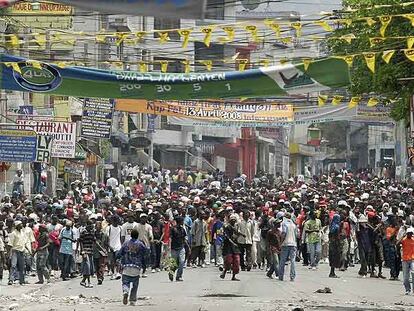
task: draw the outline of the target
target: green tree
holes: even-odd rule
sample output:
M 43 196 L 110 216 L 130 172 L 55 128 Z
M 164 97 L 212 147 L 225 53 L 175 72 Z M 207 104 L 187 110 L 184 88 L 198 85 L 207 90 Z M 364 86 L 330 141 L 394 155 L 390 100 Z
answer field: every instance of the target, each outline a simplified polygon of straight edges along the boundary
M 353 34 L 355 38 L 349 44 L 344 40 L 328 40 L 329 49 L 335 55 L 358 55 L 354 59 L 351 69 L 351 84 L 348 89 L 352 95 L 358 96 L 373 93 L 381 97 L 385 103 L 392 103 L 393 107 L 392 116 L 397 121 L 408 117 L 409 103 L 408 99 L 412 96 L 414 89 L 414 81 L 402 81 L 401 78 L 414 77 L 414 63 L 407 59 L 401 49 L 407 49 L 407 40 L 403 38 L 392 39 L 388 37 L 403 37 L 414 36 L 414 28 L 411 24 L 410 20 L 404 17 L 394 15 L 407 14 L 412 14 L 413 5 L 402 6 L 402 4 L 410 1 L 396 0 L 343 0 L 343 8 L 356 8 L 351 12 L 344 9 L 338 18 L 352 20 L 351 24 L 339 27 L 333 32 L 332 37 L 339 37 Z M 380 31 L 381 25 L 380 16 L 393 16 L 385 32 L 384 40 L 379 40 L 372 46 L 370 39 L 381 36 Z M 374 74 L 369 70 L 362 54 L 366 52 L 376 52 L 376 70 Z M 396 51 L 388 65 L 382 59 L 382 51 L 391 50 Z M 368 26 L 368 16 L 370 21 L 375 21 L 374 25 Z M 390 5 L 382 8 L 381 5 Z

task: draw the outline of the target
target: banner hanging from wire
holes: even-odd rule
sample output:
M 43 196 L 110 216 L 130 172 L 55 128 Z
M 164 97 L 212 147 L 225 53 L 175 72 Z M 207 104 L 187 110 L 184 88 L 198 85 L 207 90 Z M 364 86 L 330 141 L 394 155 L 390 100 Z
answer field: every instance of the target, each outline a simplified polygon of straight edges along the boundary
M 206 2 L 205 0 L 160 0 L 156 1 L 140 0 L 60 0 L 56 0 L 53 2 L 73 6 L 87 10 L 94 11 L 116 14 L 126 14 L 140 16 L 155 16 L 173 18 L 171 17 L 200 19 L 204 18 L 204 14 Z M 19 3 L 24 3 L 29 6 L 33 5 L 28 1 L 4 0 L 0 2 L 0 7 L 5 7 Z
M 269 96 L 279 96 L 299 94 L 321 91 L 348 86 L 350 82 L 349 69 L 344 60 L 330 58 L 312 62 L 305 71 L 304 64 L 287 64 L 278 66 L 266 67 L 238 72 L 175 73 L 145 73 L 130 71 L 110 71 L 80 67 L 70 67 L 60 68 L 56 65 L 14 57 L 3 53 L 0 57 L 2 64 L 0 85 L 2 89 L 89 98 L 98 98 L 164 100 L 208 99 L 233 98 L 253 98 Z

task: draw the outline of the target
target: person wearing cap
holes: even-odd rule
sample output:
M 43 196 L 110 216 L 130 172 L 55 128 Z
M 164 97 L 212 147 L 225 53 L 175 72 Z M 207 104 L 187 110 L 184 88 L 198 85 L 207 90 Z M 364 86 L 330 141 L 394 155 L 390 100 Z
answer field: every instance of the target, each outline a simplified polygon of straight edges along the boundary
M 410 227 L 406 230 L 406 234 L 396 243 L 401 244 L 402 250 L 402 262 L 403 280 L 403 284 L 405 288 L 406 293 L 404 294 L 409 295 L 412 289 L 414 293 L 414 274 L 413 276 L 414 269 L 414 240 L 413 236 L 414 232 L 414 228 Z M 410 286 L 412 282 L 412 287 Z
M 23 172 L 21 169 L 17 169 L 19 170 L 16 170 L 16 173 L 12 181 L 13 189 L 13 193 L 17 193 L 19 195 L 23 195 L 24 193 L 23 184 L 24 186 L 24 177 Z
M 149 250 L 151 249 L 151 242 L 152 244 L 154 239 L 153 234 L 153 230 L 151 225 L 147 223 L 148 218 L 148 214 L 142 213 L 140 215 L 139 222 L 134 227 L 134 229 L 138 231 L 138 235 L 139 240 L 143 242 L 146 248 Z M 147 275 L 144 273 L 146 272 L 148 259 L 146 255 L 142 263 L 142 273 L 141 277 L 146 279 Z M 145 253 L 149 256 L 149 251 Z
M 362 278 L 366 278 L 368 271 L 368 267 L 371 263 L 370 261 L 372 257 L 373 253 L 373 241 L 371 240 L 371 236 L 369 231 L 368 222 L 368 218 L 363 213 L 358 220 L 358 228 L 356 232 L 356 235 L 358 243 L 359 254 L 361 267 L 358 273 Z M 373 272 L 372 270 L 369 272 Z
M 145 257 L 148 249 L 138 238 L 139 234 L 136 229 L 132 229 L 130 233 L 131 238 L 122 244 L 121 250 L 117 254 L 117 259 L 121 260 L 122 270 L 122 282 L 123 300 L 123 304 L 126 305 L 130 302 L 130 305 L 135 305 L 137 300 L 137 294 L 141 272 L 142 271 L 143 263 Z
M 61 277 L 63 281 L 67 281 L 71 273 L 71 266 L 72 264 L 74 251 L 73 250 L 73 244 L 76 242 L 72 228 L 72 224 L 73 225 L 72 221 L 66 220 L 65 227 L 61 230 L 59 235 L 60 245 L 59 255 L 60 259 L 60 263 Z
M 9 276 L 9 280 L 8 284 L 12 285 L 16 277 L 18 277 L 20 285 L 25 285 L 25 253 L 27 245 L 26 236 L 23 230 L 23 226 L 21 220 L 16 220 L 14 223 L 14 229 L 9 236 L 9 240 L 8 244 L 11 248 L 9 257 L 11 261 L 10 271 Z

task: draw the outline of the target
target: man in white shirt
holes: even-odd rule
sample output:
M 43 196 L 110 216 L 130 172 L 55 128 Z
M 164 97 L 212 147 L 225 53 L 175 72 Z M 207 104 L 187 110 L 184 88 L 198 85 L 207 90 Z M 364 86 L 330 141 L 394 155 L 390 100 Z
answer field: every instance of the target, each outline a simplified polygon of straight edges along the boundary
M 18 274 L 20 286 L 21 285 L 25 284 L 25 259 L 24 252 L 25 254 L 27 244 L 25 231 L 24 233 L 23 229 L 22 221 L 15 221 L 14 228 L 15 228 L 9 236 L 9 240 L 8 244 L 11 248 L 10 255 L 11 261 L 11 265 L 8 284 L 13 285 L 14 280 Z
M 243 218 L 238 225 L 238 230 L 241 235 L 239 235 L 237 241 L 239 245 L 241 253 L 240 256 L 240 263 L 242 271 L 250 271 L 252 266 L 252 249 L 254 230 L 254 224 L 250 219 L 250 212 L 246 209 L 243 213 Z
M 121 277 L 119 271 L 119 267 L 116 261 L 116 256 L 118 252 L 122 247 L 121 238 L 121 233 L 122 229 L 119 225 L 119 220 L 117 216 L 113 216 L 111 219 L 111 224 L 107 227 L 106 232 L 108 239 L 109 248 L 108 255 L 108 268 L 111 275 L 111 279 L 120 279 Z
M 110 177 L 106 182 L 107 187 L 109 187 L 109 186 L 113 189 L 114 189 L 119 186 L 117 185 L 119 184 L 117 179 L 113 177 Z
M 134 220 L 134 214 L 133 212 L 129 212 L 127 218 L 127 222 L 122 225 L 121 230 L 121 242 L 123 243 L 129 241 L 131 238 L 131 231 L 135 228 L 137 224 Z
M 283 281 L 284 275 L 284 271 L 287 260 L 290 260 L 291 265 L 290 268 L 290 280 L 294 281 L 296 276 L 295 267 L 295 263 L 297 247 L 297 242 L 298 232 L 296 224 L 291 220 L 291 213 L 285 213 L 285 220 L 282 225 L 282 237 L 283 239 L 281 252 L 280 256 L 279 271 L 279 280 Z

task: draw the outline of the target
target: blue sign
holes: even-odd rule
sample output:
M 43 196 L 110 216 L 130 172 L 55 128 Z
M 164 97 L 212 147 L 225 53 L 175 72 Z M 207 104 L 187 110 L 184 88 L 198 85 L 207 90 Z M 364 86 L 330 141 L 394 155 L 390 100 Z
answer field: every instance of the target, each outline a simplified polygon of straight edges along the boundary
M 32 131 L 20 130 L 0 130 L 0 162 L 33 162 L 36 160 L 37 152 L 37 136 L 36 132 Z

